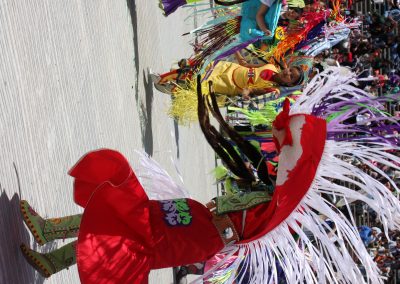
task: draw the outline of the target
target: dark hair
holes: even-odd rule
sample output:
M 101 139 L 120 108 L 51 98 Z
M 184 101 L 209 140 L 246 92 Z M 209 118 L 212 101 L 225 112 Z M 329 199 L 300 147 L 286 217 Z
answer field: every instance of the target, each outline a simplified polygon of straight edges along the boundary
M 301 15 L 303 13 L 303 9 L 298 7 L 289 7 L 290 10 L 292 10 Z
M 294 66 L 291 68 L 296 68 L 298 70 L 299 74 L 299 79 L 294 83 L 293 84 L 294 86 L 302 84 L 305 78 L 305 76 L 304 72 L 300 66 Z

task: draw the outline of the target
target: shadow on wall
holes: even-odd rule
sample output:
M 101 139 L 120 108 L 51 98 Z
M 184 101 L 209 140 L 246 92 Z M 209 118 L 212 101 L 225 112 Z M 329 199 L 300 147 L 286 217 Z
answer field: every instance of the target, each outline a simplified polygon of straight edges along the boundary
M 154 93 L 153 92 L 153 83 L 149 75 L 149 72 L 146 73 L 143 69 L 143 81 L 145 93 L 145 104 L 142 102 L 140 102 L 140 110 L 139 114 L 141 127 L 142 140 L 142 144 L 146 152 L 149 156 L 153 156 L 153 141 L 152 118 L 152 109 Z
M 25 229 L 19 209 L 19 203 L 20 199 L 18 194 L 14 194 L 10 200 L 0 184 L 0 283 L 26 284 L 29 283 L 43 283 L 45 279 L 35 272 L 31 266 L 25 260 L 20 250 L 20 244 L 23 243 L 29 244 L 30 240 L 29 232 Z M 32 248 L 37 250 L 37 247 Z
M 139 96 L 139 77 L 140 75 L 139 70 L 140 64 L 139 57 L 138 34 L 137 16 L 137 12 L 136 5 L 134 0 L 127 0 L 127 6 L 130 13 L 131 21 L 133 32 L 134 56 L 135 73 L 137 77 L 135 80 L 135 100 L 138 107 L 141 128 L 142 140 L 142 144 L 145 151 L 148 155 L 153 156 L 153 143 L 152 120 L 153 87 L 152 81 L 143 69 L 143 81 L 145 92 L 145 103 L 141 102 Z
M 138 92 L 138 88 L 139 66 L 139 50 L 137 36 L 138 38 L 137 23 L 137 14 L 135 0 L 127 0 L 127 3 L 128 9 L 130 13 L 131 21 L 133 32 L 133 38 L 134 50 L 134 54 L 135 72 L 137 76 L 136 80 L 135 93 L 135 97 L 137 103 L 138 101 L 139 96 Z
M 176 155 L 178 159 L 180 158 L 180 154 L 179 141 L 179 126 L 177 121 L 175 119 L 174 121 L 174 132 L 176 147 L 177 151 Z

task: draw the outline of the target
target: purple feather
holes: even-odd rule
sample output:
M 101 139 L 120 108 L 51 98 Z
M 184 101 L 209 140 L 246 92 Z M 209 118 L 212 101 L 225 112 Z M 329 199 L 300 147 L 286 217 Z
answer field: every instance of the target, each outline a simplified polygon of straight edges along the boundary
M 392 116 L 386 112 L 386 104 L 392 102 L 398 103 L 400 97 L 400 93 L 390 96 L 371 98 L 360 92 L 361 98 L 357 99 L 353 98 L 346 100 L 346 95 L 339 99 L 335 94 L 328 93 L 323 100 L 313 108 L 312 114 L 324 118 L 328 120 L 327 129 L 327 139 L 339 141 L 352 141 L 381 142 L 397 146 L 399 145 L 399 139 L 398 134 L 400 130 L 399 118 Z
M 160 8 L 164 11 L 164 15 L 167 16 L 171 14 L 177 10 L 180 7 L 186 4 L 187 4 L 186 0 L 160 0 L 159 5 Z

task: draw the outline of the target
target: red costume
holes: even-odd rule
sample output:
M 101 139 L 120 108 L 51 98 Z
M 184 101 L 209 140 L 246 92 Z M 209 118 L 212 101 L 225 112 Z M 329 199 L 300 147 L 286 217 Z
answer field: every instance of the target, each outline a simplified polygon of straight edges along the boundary
M 120 153 L 110 150 L 100 150 L 86 154 L 69 173 L 75 178 L 74 194 L 76 203 L 85 208 L 80 228 L 77 250 L 77 262 L 80 276 L 82 283 L 147 283 L 150 270 L 204 261 L 211 257 L 224 246 L 217 230 L 211 221 L 212 216 L 209 210 L 201 204 L 191 199 L 186 199 L 186 203 L 191 210 L 181 210 L 188 213 L 186 221 L 173 223 L 173 218 L 170 222 L 166 220 L 169 211 L 163 210 L 164 204 L 159 201 L 149 200 L 138 180 L 127 161 Z
M 73 168 L 69 174 L 75 178 L 75 202 L 85 208 L 80 228 L 77 249 L 77 264 L 82 283 L 147 283 L 149 270 L 182 265 L 208 260 L 225 246 L 212 220 L 213 216 L 205 206 L 191 199 L 182 199 L 161 201 L 149 200 L 138 180 L 125 158 L 117 152 L 110 150 L 99 150 L 85 155 Z M 261 237 L 276 227 L 291 214 L 306 193 L 313 178 L 323 150 L 326 137 L 326 125 L 325 120 L 308 115 L 298 115 L 294 117 L 304 117 L 305 122 L 302 132 L 306 136 L 313 135 L 315 139 L 303 147 L 303 153 L 289 175 L 300 175 L 304 177 L 301 183 L 293 184 L 293 179 L 289 179 L 277 188 L 271 203 L 264 203 L 248 210 L 244 221 L 242 212 L 228 213 L 240 238 L 240 242 L 247 242 Z M 288 127 L 290 118 L 286 115 L 280 128 L 284 129 Z

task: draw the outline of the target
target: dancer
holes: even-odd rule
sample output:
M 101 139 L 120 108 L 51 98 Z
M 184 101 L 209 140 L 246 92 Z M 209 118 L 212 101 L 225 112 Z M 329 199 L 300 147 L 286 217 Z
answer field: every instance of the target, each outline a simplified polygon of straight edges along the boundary
M 338 68 L 328 70 L 314 79 L 293 107 L 280 113 L 274 123 L 274 135 L 281 152 L 275 191 L 271 201 L 262 203 L 248 209 L 227 213 L 218 212 L 218 206 L 213 202 L 207 207 L 189 198 L 162 200 L 149 199 L 126 159 L 120 153 L 110 150 L 99 150 L 85 155 L 69 173 L 75 178 L 74 189 L 75 202 L 85 208 L 80 223 L 76 252 L 78 268 L 82 283 L 147 283 L 148 274 L 151 269 L 175 266 L 205 261 L 220 251 L 223 255 L 238 256 L 226 268 L 224 259 L 217 263 L 209 273 L 231 273 L 227 283 L 245 281 L 230 272 L 240 270 L 250 283 L 268 283 L 277 279 L 277 265 L 281 266 L 288 283 L 315 283 L 336 281 L 336 272 L 340 272 L 344 282 L 364 283 L 363 276 L 353 256 L 365 267 L 368 281 L 374 283 L 383 283 L 379 270 L 366 251 L 357 230 L 349 220 L 320 194 L 327 192 L 335 196 L 362 200 L 377 212 L 386 227 L 400 228 L 400 204 L 398 199 L 379 181 L 341 159 L 350 156 L 376 171 L 376 166 L 367 160 L 375 160 L 397 170 L 400 159 L 386 151 L 397 147 L 393 140 L 381 136 L 382 131 L 390 132 L 392 128 L 382 128 L 386 120 L 398 127 L 397 121 L 380 110 L 382 104 L 393 97 L 375 98 L 351 85 L 355 80 L 354 76 Z M 165 174 L 148 159 L 147 176 L 153 179 L 153 186 L 160 192 L 160 185 L 173 191 L 175 187 L 166 178 Z M 371 112 L 371 124 L 367 127 L 346 123 L 348 117 L 363 111 Z M 24 253 L 37 270 L 41 268 L 36 252 L 26 248 Z M 338 183 L 331 183 L 332 179 L 347 181 L 360 190 L 343 187 Z M 327 233 L 328 224 L 318 214 L 325 216 L 335 223 L 335 231 Z M 311 242 L 304 229 L 314 235 L 317 242 Z M 337 244 L 331 241 L 331 234 L 335 234 L 341 241 Z M 347 138 L 342 135 L 346 132 L 357 133 Z M 394 182 L 382 172 L 377 170 L 396 187 Z M 292 237 L 293 232 L 299 236 L 297 241 Z M 371 106 L 366 110 L 366 101 Z
M 237 95 L 242 94 L 242 98 L 246 100 L 258 95 L 267 94 L 273 99 L 280 95 L 280 90 L 289 87 L 294 89 L 299 88 L 309 79 L 308 74 L 311 68 L 313 62 L 312 58 L 300 57 L 292 56 L 287 58 L 287 65 L 276 62 L 281 65 L 281 72 L 272 64 L 253 65 L 247 63 L 238 52 L 237 57 L 240 64 L 222 61 L 218 62 L 214 68 L 210 67 L 210 75 L 203 78 L 202 84 L 205 95 L 208 88 L 208 82 L 213 82 L 213 89 L 217 96 L 218 106 L 223 106 L 234 103 Z M 162 92 L 172 94 L 173 98 L 169 111 L 169 115 L 175 119 L 181 124 L 187 124 L 197 120 L 197 100 L 195 82 L 191 74 L 186 76 L 185 83 L 175 82 L 173 72 L 161 75 L 153 74 L 153 81 L 156 89 Z M 174 74 L 179 74 L 182 72 L 177 72 Z
M 271 45 L 275 39 L 275 33 L 278 27 L 278 24 L 287 26 L 289 21 L 298 21 L 302 15 L 302 10 L 297 8 L 290 8 L 281 14 L 282 6 L 282 0 L 272 1 L 249 0 L 243 3 L 240 8 L 240 12 L 238 10 L 226 12 L 226 15 L 222 14 L 221 19 L 217 18 L 206 23 L 193 31 L 191 32 L 196 36 L 195 51 L 195 55 L 192 56 L 193 66 L 201 74 L 204 72 L 206 67 L 213 61 L 217 62 L 252 44 L 259 45 L 263 44 Z M 279 22 L 280 18 L 284 21 Z
M 75 202 L 85 208 L 84 214 L 74 222 L 79 228 L 78 241 L 69 244 L 51 253 L 41 254 L 31 250 L 25 244 L 20 247 L 28 260 L 43 276 L 47 277 L 77 262 L 82 283 L 147 283 L 150 269 L 175 266 L 207 260 L 223 247 L 225 241 L 228 243 L 237 238 L 237 233 L 225 238 L 224 230 L 231 226 L 228 217 L 213 221 L 213 214 L 203 205 L 191 199 L 179 199 L 159 201 L 149 200 L 135 174 L 124 157 L 116 151 L 104 149 L 88 153 L 68 173 L 75 178 L 74 187 L 74 196 Z M 26 201 L 21 201 L 21 209 L 25 220 L 34 236 L 43 235 L 42 243 L 54 239 L 47 234 L 47 226 L 52 220 L 43 220 L 29 205 Z M 68 233 L 65 237 L 72 237 L 77 235 Z M 78 258 L 70 256 L 75 254 Z
M 203 81 L 204 86 L 208 86 L 208 82 L 213 82 L 214 91 L 218 94 L 230 97 L 242 94 L 246 99 L 251 96 L 258 95 L 277 90 L 281 86 L 285 86 L 290 87 L 302 84 L 305 77 L 304 71 L 297 65 L 290 66 L 285 68 L 282 64 L 283 68 L 279 71 L 273 64 L 250 64 L 238 53 L 235 54 L 239 64 L 233 62 L 221 61 L 214 66 L 210 66 L 209 75 Z M 160 91 L 165 93 L 172 94 L 179 92 L 179 86 L 185 88 L 192 86 L 192 74 L 189 67 L 181 63 L 180 68 L 161 75 L 153 74 L 152 78 L 156 88 Z
M 302 14 L 301 3 L 296 3 L 299 1 L 290 1 L 289 8 L 282 12 L 282 1 L 278 0 L 274 1 L 261 0 L 246 0 L 240 5 L 240 9 L 230 8 L 221 8 L 216 19 L 210 20 L 189 33 L 196 35 L 196 43 L 193 43 L 195 54 L 191 57 L 193 69 L 202 74 L 210 63 L 222 60 L 235 52 L 244 48 L 251 44 L 272 44 L 275 39 L 275 32 L 278 26 L 282 29 L 288 26 L 290 22 L 301 20 Z M 181 1 L 175 1 L 165 0 L 170 7 L 171 2 L 175 2 L 174 6 L 177 5 L 184 5 L 185 3 Z M 235 1 L 226 6 L 230 6 L 237 2 Z

